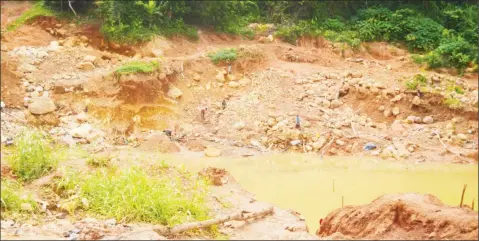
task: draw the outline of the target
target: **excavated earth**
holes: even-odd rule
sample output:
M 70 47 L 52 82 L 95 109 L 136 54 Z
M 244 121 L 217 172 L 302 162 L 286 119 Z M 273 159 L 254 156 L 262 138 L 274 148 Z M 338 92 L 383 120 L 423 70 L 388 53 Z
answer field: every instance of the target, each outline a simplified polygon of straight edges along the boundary
M 271 42 L 259 36 L 254 40 L 244 40 L 238 37 L 201 31 L 196 43 L 180 37 L 168 39 L 158 37 L 143 45 L 129 46 L 105 41 L 95 25 L 79 25 L 52 18 L 39 18 L 13 31 L 2 34 L 1 60 L 2 100 L 6 106 L 2 111 L 2 145 L 8 137 L 15 137 L 20 130 L 32 126 L 44 128 L 59 143 L 70 146 L 78 145 L 87 152 L 112 156 L 120 167 L 133 165 L 123 153 L 175 153 L 188 156 L 233 157 L 285 152 L 308 153 L 321 156 L 367 156 L 408 163 L 439 162 L 477 165 L 477 110 L 477 73 L 467 73 L 463 77 L 423 70 L 412 62 L 407 51 L 382 43 L 365 44 L 360 51 L 346 51 L 342 57 L 338 47 L 324 39 L 303 37 L 293 46 L 275 39 Z M 415 194 L 384 195 L 368 205 L 356 207 L 348 206 L 330 213 L 314 237 L 298 212 L 274 207 L 274 214 L 252 222 L 231 221 L 221 226 L 221 231 L 234 239 L 457 239 L 477 239 L 477 211 L 445 206 L 434 197 Z M 79 239 L 165 239 L 152 231 L 153 226 L 146 224 L 110 224 L 94 219 L 81 220 L 57 218 L 62 212 L 53 211 L 40 225 L 2 220 L 2 238 L 24 239 L 33 238 L 67 239 L 63 233 L 80 228 Z M 242 210 L 259 210 L 272 206 L 256 200 L 224 171 L 210 195 L 210 204 L 216 216 Z M 158 61 L 161 69 L 151 74 L 116 75 L 113 70 L 133 60 Z M 207 54 L 225 47 L 237 49 L 239 58 L 232 64 L 232 73 L 228 75 L 226 63 L 213 64 Z M 2 3 L 2 29 L 26 9 L 28 4 Z M 429 90 L 420 98 L 415 91 L 406 90 L 404 83 L 418 74 L 426 75 Z M 86 170 L 85 160 L 72 157 L 62 165 Z M 461 103 L 460 107 L 447 106 L 442 102 L 451 95 Z M 13 178 L 6 163 L 2 161 L 2 177 Z M 463 94 L 447 92 L 450 85 L 460 86 Z M 173 130 L 173 142 L 162 133 L 164 129 Z M 200 107 L 208 107 L 205 121 L 200 118 Z M 301 117 L 301 129 L 295 128 L 295 116 Z M 374 143 L 374 150 L 365 150 L 364 145 Z M 232 207 L 226 208 L 223 201 L 233 203 Z M 2 159 L 9 154 L 2 150 Z

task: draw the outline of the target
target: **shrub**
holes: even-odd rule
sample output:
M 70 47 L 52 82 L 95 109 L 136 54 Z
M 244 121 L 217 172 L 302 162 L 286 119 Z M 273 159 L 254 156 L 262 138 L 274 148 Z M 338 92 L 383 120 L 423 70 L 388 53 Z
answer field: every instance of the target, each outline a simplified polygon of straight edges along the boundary
M 227 48 L 225 49 L 221 49 L 216 52 L 208 54 L 208 56 L 211 60 L 213 63 L 217 64 L 221 62 L 229 62 L 233 61 L 237 59 L 237 53 L 236 49 L 232 48 Z
M 82 201 L 81 208 L 91 213 L 114 218 L 128 222 L 136 221 L 140 222 L 157 223 L 165 225 L 174 225 L 195 220 L 204 220 L 208 217 L 204 199 L 208 182 L 204 179 L 183 177 L 173 178 L 163 175 L 159 176 L 151 176 L 139 168 L 132 168 L 118 172 L 102 169 L 86 176 L 75 173 L 64 176 L 57 184 L 57 191 L 62 189 L 62 193 L 75 193 Z
M 31 20 L 39 16 L 53 16 L 54 12 L 50 9 L 46 8 L 44 2 L 40 1 L 35 4 L 28 10 L 24 12 L 21 16 L 16 19 L 6 27 L 7 31 L 12 31 Z
M 450 108 L 454 109 L 458 109 L 462 107 L 462 104 L 460 100 L 456 98 L 452 97 L 449 97 L 444 99 L 443 103 Z
M 407 89 L 414 90 L 415 90 L 419 87 L 428 85 L 427 84 L 427 82 L 428 82 L 426 77 L 420 74 L 417 74 L 411 79 L 407 81 L 406 82 L 405 84 Z
M 132 61 L 121 66 L 114 71 L 118 75 L 128 74 L 139 73 L 152 73 L 159 70 L 160 66 L 159 62 L 157 61 Z
M 49 144 L 47 137 L 44 134 L 37 131 L 28 130 L 20 134 L 16 141 L 16 147 L 9 159 L 10 164 L 14 173 L 18 176 L 19 180 L 28 182 L 38 178 L 46 174 L 55 169 L 58 163 L 57 156 L 53 153 L 53 149 Z
M 461 73 L 468 66 L 476 61 L 477 46 L 470 44 L 461 37 L 453 37 L 451 38 L 446 38 L 442 41 L 441 45 L 429 53 L 423 56 L 415 57 L 415 61 L 419 63 L 427 63 L 429 68 L 450 67 L 457 68 Z
M 9 215 L 18 212 L 23 212 L 22 208 L 22 204 L 27 203 L 32 207 L 33 212 L 38 208 L 38 204 L 34 201 L 30 195 L 24 196 L 23 193 L 23 189 L 21 185 L 15 181 L 6 179 L 1 179 L 1 201 L 0 205 L 2 212 L 1 211 L 2 216 L 0 217 L 4 218 Z
M 332 30 L 337 32 L 344 31 L 346 28 L 345 24 L 339 20 L 337 19 L 326 19 L 324 23 L 324 27 L 329 30 Z

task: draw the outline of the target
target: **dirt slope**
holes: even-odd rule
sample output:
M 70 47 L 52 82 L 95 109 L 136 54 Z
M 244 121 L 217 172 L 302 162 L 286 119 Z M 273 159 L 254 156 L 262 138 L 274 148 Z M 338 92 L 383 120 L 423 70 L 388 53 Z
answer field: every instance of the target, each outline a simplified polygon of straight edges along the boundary
M 409 240 L 418 239 L 448 239 L 477 240 L 478 236 L 478 227 L 477 212 L 466 208 L 460 208 L 447 206 L 435 197 L 431 195 L 423 195 L 411 193 L 396 195 L 385 195 L 375 200 L 370 204 L 362 206 L 349 206 L 333 211 L 326 217 L 317 233 L 321 237 L 326 237 L 332 235 L 337 232 L 355 239 L 405 239 Z

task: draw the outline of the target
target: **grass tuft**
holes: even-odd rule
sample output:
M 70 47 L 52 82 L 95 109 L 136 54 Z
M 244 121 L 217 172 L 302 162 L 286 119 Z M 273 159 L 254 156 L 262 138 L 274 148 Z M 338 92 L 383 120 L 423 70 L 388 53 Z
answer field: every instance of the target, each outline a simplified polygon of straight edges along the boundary
M 208 56 L 211 60 L 213 63 L 217 64 L 221 62 L 230 62 L 236 60 L 238 55 L 236 49 L 232 48 L 224 48 L 226 49 L 221 49 L 215 52 L 211 53 L 208 54 Z
M 421 87 L 426 86 L 428 82 L 426 77 L 420 74 L 417 74 L 411 79 L 407 81 L 406 82 L 405 84 L 407 89 L 411 90 L 415 90 L 419 87 Z
M 12 154 L 8 159 L 13 171 L 18 177 L 20 181 L 28 182 L 43 176 L 55 169 L 58 163 L 58 157 L 49 144 L 47 137 L 41 132 L 30 130 L 22 132 L 16 140 L 16 145 Z
M 152 73 L 159 70 L 160 66 L 160 65 L 158 61 L 133 61 L 123 65 L 114 71 L 118 75 L 130 74 L 137 73 Z
M 53 11 L 45 7 L 43 1 L 40 1 L 35 4 L 28 10 L 24 12 L 21 16 L 16 19 L 6 27 L 7 31 L 12 31 L 16 29 L 31 20 L 39 16 L 53 16 L 55 15 Z
M 92 156 L 88 157 L 87 161 L 85 162 L 89 165 L 93 167 L 106 167 L 110 166 L 110 158 L 107 156 L 101 155 L 103 156 Z
M 23 195 L 23 188 L 19 183 L 12 180 L 2 179 L 1 182 L 1 219 L 8 217 L 14 216 L 17 212 L 33 212 L 37 210 L 38 204 L 34 201 L 30 195 Z M 22 205 L 30 205 L 31 210 L 26 210 L 22 209 Z
M 450 98 L 445 98 L 443 102 L 444 104 L 450 108 L 454 109 L 458 109 L 462 107 L 462 103 L 459 99 L 452 97 L 448 97 Z
M 61 197 L 76 196 L 82 202 L 77 202 L 82 209 L 90 213 L 107 217 L 112 217 L 127 222 L 137 221 L 167 225 L 172 225 L 199 220 L 204 220 L 208 218 L 205 202 L 206 189 L 209 182 L 204 179 L 192 178 L 183 175 L 176 178 L 172 178 L 165 175 L 148 175 L 146 171 L 139 168 L 132 168 L 118 172 L 106 169 L 100 169 L 91 174 L 83 175 L 76 173 L 70 173 L 57 182 L 56 191 L 61 193 Z

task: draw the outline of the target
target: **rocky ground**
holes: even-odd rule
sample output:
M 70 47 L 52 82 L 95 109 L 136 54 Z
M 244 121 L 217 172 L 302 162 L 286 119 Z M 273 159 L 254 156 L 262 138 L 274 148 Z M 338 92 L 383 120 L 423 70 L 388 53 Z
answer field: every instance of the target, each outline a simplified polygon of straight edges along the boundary
M 131 151 L 158 151 L 170 154 L 187 150 L 208 156 L 247 156 L 270 152 L 307 152 L 325 156 L 378 156 L 388 161 L 477 163 L 477 115 L 478 105 L 477 74 L 467 74 L 462 77 L 422 70 L 412 62 L 405 51 L 391 47 L 384 50 L 381 43 L 371 44 L 373 50 L 349 51 L 343 59 L 336 46 L 324 40 L 302 38 L 296 46 L 258 36 L 257 40 L 242 40 L 234 37 L 203 32 L 196 44 L 180 38 L 167 39 L 158 38 L 143 46 L 123 46 L 98 40 L 98 34 L 87 25 L 77 25 L 53 19 L 41 19 L 14 32 L 2 34 L 2 110 L 1 141 L 3 145 L 10 137 L 14 140 L 21 129 L 36 126 L 47 130 L 53 138 L 64 145 L 81 147 L 90 152 L 107 154 L 116 148 L 127 148 Z M 42 234 L 46 238 L 77 238 L 82 239 L 132 237 L 160 238 L 151 228 L 118 223 L 114 220 L 83 220 L 76 222 L 53 216 L 42 227 L 2 220 L 2 236 L 26 238 Z M 291 212 L 275 208 L 275 214 L 253 224 L 231 223 L 222 228 L 234 239 L 264 238 L 271 239 L 311 239 L 302 220 Z M 218 208 L 217 213 L 231 212 L 235 209 L 255 209 L 268 205 L 255 201 L 250 203 L 252 196 L 232 182 L 217 188 L 213 193 L 230 192 L 236 193 L 230 200 L 240 202 L 232 209 Z M 113 70 L 133 60 L 160 61 L 161 69 L 153 74 L 136 74 L 117 77 Z M 227 73 L 225 64 L 214 65 L 207 56 L 208 52 L 225 47 L 236 47 L 240 57 L 234 62 L 231 75 Z M 426 88 L 421 95 L 405 88 L 405 82 L 413 79 L 417 73 L 426 76 Z M 201 120 L 199 107 L 208 107 L 205 121 Z M 165 137 L 163 129 L 173 130 L 173 141 Z M 443 104 L 446 98 L 454 99 L 457 106 Z M 300 118 L 301 128 L 295 128 L 296 116 Z M 28 32 L 36 38 L 26 39 L 23 32 Z M 78 165 L 78 160 L 71 160 L 71 165 Z M 264 229 L 276 231 L 264 233 Z M 450 90 L 457 87 L 463 91 Z

